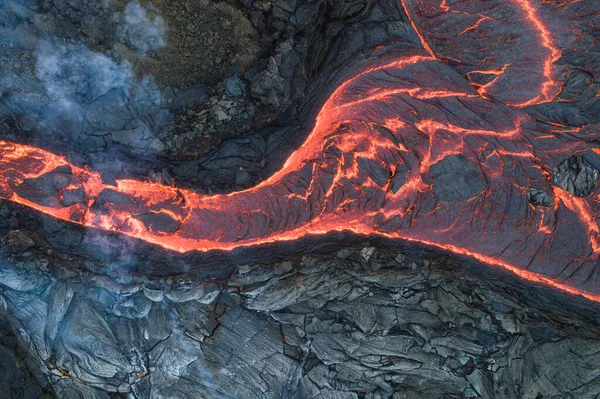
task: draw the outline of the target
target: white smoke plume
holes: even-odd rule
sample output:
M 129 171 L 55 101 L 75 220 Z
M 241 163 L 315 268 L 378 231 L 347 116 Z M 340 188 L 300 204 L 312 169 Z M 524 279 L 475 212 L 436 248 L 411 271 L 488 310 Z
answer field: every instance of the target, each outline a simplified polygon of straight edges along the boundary
M 118 33 L 120 37 L 125 39 L 128 44 L 138 50 L 141 54 L 145 54 L 151 51 L 159 49 L 166 45 L 164 38 L 166 30 L 166 26 L 164 20 L 158 15 L 151 16 L 147 9 L 141 6 L 137 0 L 127 4 L 122 15 L 119 15 L 121 21 Z
M 89 18 L 98 18 L 97 25 L 105 22 L 113 42 L 102 43 L 107 54 L 89 49 L 97 44 L 82 35 L 77 41 L 64 36 L 74 33 L 58 29 L 60 17 L 37 13 L 32 5 L 40 0 L 0 0 L 0 118 L 10 117 L 20 121 L 24 117 L 36 121 L 32 128 L 48 133 L 61 132 L 84 141 L 91 135 L 98 137 L 109 133 L 96 134 L 93 130 L 99 124 L 85 120 L 93 114 L 87 112 L 88 106 L 103 97 L 102 106 L 107 118 L 117 118 L 106 122 L 105 126 L 120 126 L 121 121 L 134 120 L 119 129 L 128 129 L 144 139 L 152 141 L 167 124 L 170 117 L 161 91 L 150 76 L 137 77 L 130 61 L 111 58 L 111 46 L 124 41 L 141 56 L 166 44 L 164 38 L 166 27 L 162 18 L 142 7 L 137 0 L 127 4 L 123 12 L 114 14 L 105 3 L 83 4 L 78 9 L 89 14 Z M 58 14 L 64 15 L 70 3 L 58 1 L 52 7 L 60 9 Z M 150 150 L 160 148 L 160 143 L 152 143 Z M 100 147 L 103 139 L 98 139 Z

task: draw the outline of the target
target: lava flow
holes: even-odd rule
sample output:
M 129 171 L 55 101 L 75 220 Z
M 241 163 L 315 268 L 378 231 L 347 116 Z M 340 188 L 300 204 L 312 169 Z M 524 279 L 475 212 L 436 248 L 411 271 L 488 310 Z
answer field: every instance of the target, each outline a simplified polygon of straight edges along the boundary
M 34 147 L 0 140 L 0 198 L 16 202 L 63 220 L 86 226 L 123 233 L 178 252 L 221 250 L 284 241 L 336 231 L 345 231 L 422 243 L 505 269 L 523 278 L 600 302 L 598 198 L 595 194 L 580 198 L 550 185 L 552 169 L 572 154 L 600 158 L 597 128 L 591 125 L 575 130 L 537 122 L 519 108 L 489 100 L 458 71 L 429 52 L 407 50 L 396 59 L 374 65 L 342 83 L 325 102 L 306 141 L 274 175 L 253 188 L 224 195 L 206 195 L 160 184 L 123 179 L 107 185 L 98 173 L 72 165 L 64 158 Z M 552 204 L 532 205 L 527 197 L 531 187 L 544 191 Z M 544 68 L 537 93 L 544 98 L 551 93 Z M 531 100 L 528 86 L 522 97 L 516 89 L 507 99 Z M 452 13 L 453 6 L 445 4 L 438 13 Z M 533 8 L 521 7 L 531 21 Z M 549 58 L 541 60 L 543 65 L 556 56 L 548 49 Z M 550 37 L 544 32 L 540 40 Z M 541 29 L 536 23 L 531 30 Z
M 550 15 L 564 12 L 560 10 L 545 10 L 542 2 L 527 0 L 490 1 L 470 0 L 453 1 L 450 6 L 446 0 L 401 0 L 402 5 L 422 44 L 430 55 L 453 62 L 459 71 L 469 79 L 471 83 L 483 95 L 514 106 L 523 107 L 538 104 L 552 100 L 558 92 L 560 85 L 556 79 L 555 63 L 560 59 L 561 55 L 558 45 L 559 38 L 553 36 L 540 14 L 544 10 Z M 485 52 L 485 56 L 473 56 L 479 52 Z M 560 22 L 564 24 L 567 21 L 563 18 Z M 561 30 L 569 27 L 562 25 Z

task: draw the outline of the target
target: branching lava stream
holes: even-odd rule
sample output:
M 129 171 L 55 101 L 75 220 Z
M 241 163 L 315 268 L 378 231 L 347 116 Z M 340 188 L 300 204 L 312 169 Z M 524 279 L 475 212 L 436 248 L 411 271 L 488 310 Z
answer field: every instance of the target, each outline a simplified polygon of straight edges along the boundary
M 161 184 L 121 179 L 114 185 L 104 184 L 99 173 L 74 166 L 64 158 L 30 146 L 0 140 L 0 198 L 16 202 L 59 219 L 135 237 L 170 250 L 182 252 L 193 251 L 230 250 L 238 247 L 293 240 L 304 236 L 339 231 L 413 241 L 469 257 L 506 270 L 525 279 L 600 302 L 598 196 L 577 197 L 551 185 L 551 173 L 558 163 L 575 153 L 598 158 L 597 127 L 592 125 L 575 128 L 538 123 L 520 108 L 549 100 L 559 91 L 553 66 L 561 53 L 538 13 L 536 1 L 513 0 L 507 12 L 521 14 L 523 36 L 539 38 L 535 54 L 512 55 L 512 64 L 498 56 L 505 46 L 490 47 L 491 62 L 462 63 L 451 42 L 443 48 L 441 35 L 427 44 L 436 18 L 454 14 L 474 22 L 472 26 L 456 25 L 467 34 L 488 24 L 499 25 L 476 1 L 412 1 L 402 2 L 426 49 L 407 51 L 392 60 L 380 61 L 340 85 L 324 104 L 305 143 L 293 153 L 277 173 L 253 188 L 225 195 L 206 195 Z M 532 205 L 526 196 L 531 188 L 542 189 L 553 202 L 550 206 Z M 526 76 L 536 83 L 508 91 L 507 85 L 526 69 Z M 478 85 L 471 78 L 475 73 L 492 79 Z M 459 67 L 443 61 L 452 57 Z

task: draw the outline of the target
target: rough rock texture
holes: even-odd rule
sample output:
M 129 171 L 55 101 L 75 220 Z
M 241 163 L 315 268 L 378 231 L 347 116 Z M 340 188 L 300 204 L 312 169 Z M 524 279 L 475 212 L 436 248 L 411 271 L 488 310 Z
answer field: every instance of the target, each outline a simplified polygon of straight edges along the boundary
M 433 187 L 434 193 L 440 201 L 446 201 L 465 200 L 474 197 L 486 188 L 486 184 L 482 174 L 475 169 L 477 168 L 464 157 L 459 155 L 448 155 L 430 167 L 430 175 L 433 180 Z
M 531 281 L 541 281 L 567 292 L 579 292 L 592 300 L 600 300 L 599 250 L 597 217 L 600 205 L 591 195 L 581 200 L 562 190 L 556 190 L 554 213 L 543 207 L 532 207 L 526 191 L 531 185 L 549 190 L 548 176 L 566 153 L 599 153 L 597 125 L 584 126 L 568 139 L 553 133 L 569 131 L 567 127 L 545 126 L 516 108 L 502 105 L 478 95 L 452 67 L 408 46 L 376 61 L 362 60 L 372 67 L 363 73 L 348 72 L 348 77 L 323 104 L 314 127 L 299 150 L 290 156 L 283 168 L 263 183 L 249 189 L 221 195 L 204 195 L 175 185 L 163 186 L 136 180 L 119 181 L 118 188 L 111 183 L 85 184 L 100 179 L 97 172 L 79 168 L 66 160 L 53 161 L 51 152 L 0 141 L 0 167 L 7 171 L 0 181 L 0 195 L 20 204 L 35 203 L 46 214 L 86 226 L 125 234 L 179 252 L 238 249 L 244 246 L 295 240 L 304 236 L 346 230 L 356 233 L 417 242 L 468 256 L 495 267 L 504 268 Z M 200 165 L 209 170 L 230 168 L 229 180 L 244 188 L 251 182 L 249 166 L 267 149 L 259 136 L 229 140 L 218 152 L 185 164 L 192 176 L 200 177 Z M 58 204 L 64 188 L 84 188 L 89 202 L 67 208 Z M 574 170 L 574 187 L 594 188 L 591 166 Z M 406 180 L 401 189 L 389 183 L 397 172 Z M 62 187 L 46 184 L 59 178 Z M 70 174 L 62 178 L 65 167 Z
M 600 393 L 600 337 L 598 307 L 577 296 L 564 296 L 464 259 L 448 260 L 446 255 L 397 250 L 388 242 L 369 243 L 347 235 L 229 253 L 212 253 L 199 257 L 168 253 L 121 236 L 75 226 L 0 200 L 0 398 L 379 398 L 596 398 Z M 540 45 L 533 26 L 520 31 L 494 14 L 500 9 L 510 21 L 523 22 L 524 11 L 487 2 L 405 1 L 406 10 L 399 0 L 332 0 L 154 1 L 144 1 L 126 18 L 126 3 L 98 1 L 0 1 L 0 139 L 31 143 L 66 156 L 76 165 L 100 172 L 102 183 L 113 186 L 123 177 L 193 189 L 203 194 L 247 188 L 280 169 L 292 149 L 300 146 L 325 99 L 356 69 L 407 48 L 427 54 L 408 16 L 421 15 L 417 28 L 430 32 L 429 46 L 439 54 L 442 69 L 414 81 L 430 83 L 458 71 L 468 89 L 491 96 L 493 101 L 532 101 L 545 80 L 523 68 L 541 71 L 552 50 Z M 593 149 L 600 102 L 597 74 L 595 4 L 591 1 L 539 1 L 540 19 L 561 27 L 557 43 L 566 49 L 551 69 L 561 89 L 551 101 L 522 108 L 518 117 L 532 120 L 526 128 L 551 138 L 540 147 L 552 153 L 555 186 L 584 197 L 569 203 L 575 210 L 584 201 L 593 201 L 600 161 Z M 454 153 L 432 165 L 432 193 L 447 202 L 471 200 L 489 184 L 474 164 Z M 517 219 L 514 202 L 528 215 L 538 212 L 568 220 L 561 211 L 555 216 L 556 190 L 549 180 L 525 181 L 507 197 L 499 219 L 505 224 Z M 59 169 L 42 179 L 26 181 L 21 192 L 30 200 L 66 206 L 86 203 L 83 190 L 65 190 L 59 201 L 52 196 L 65 188 L 73 170 Z M 407 182 L 409 167 L 388 168 L 360 156 L 355 170 L 396 195 Z M 596 237 L 593 226 L 587 231 L 578 223 L 568 223 L 556 234 L 558 248 Z M 472 130 L 507 122 L 481 116 L 485 106 L 467 101 L 452 106 L 474 111 Z M 141 217 L 144 226 L 170 232 L 178 226 L 172 219 L 147 213 Z M 37 64 L 41 56 L 63 56 L 58 74 Z M 104 191 L 96 207 L 126 202 L 114 189 Z M 246 35 L 244 52 L 228 47 L 230 35 Z M 353 94 L 373 88 L 372 81 L 393 81 L 387 72 L 378 74 Z M 504 76 L 499 76 L 507 57 L 525 53 Z M 483 44 L 494 57 L 462 57 Z M 495 147 L 516 148 L 513 140 L 493 137 L 488 139 Z M 439 9 L 445 5 L 464 7 L 449 20 Z M 260 38 L 260 61 L 254 32 L 238 8 L 245 10 Z M 501 165 L 520 178 L 518 159 Z M 149 21 L 154 30 L 140 31 L 134 16 Z M 494 152 L 484 147 L 476 156 L 494 161 Z M 135 75 L 143 68 L 157 75 L 155 80 Z M 422 112 L 429 117 L 444 106 L 443 102 Z M 590 248 L 575 248 L 567 256 L 579 256 Z M 165 35 L 160 35 L 159 17 L 166 22 Z M 47 38 L 50 44 L 38 50 L 39 38 Z M 173 21 L 188 21 L 177 30 L 173 30 Z M 586 144 L 574 154 L 574 142 Z M 210 49 L 206 54 L 194 54 L 197 48 Z M 548 232 L 535 222 L 528 227 Z M 568 143 L 552 149 L 547 143 Z M 499 199 L 482 200 L 483 207 Z M 380 128 L 374 135 L 390 135 Z
M 600 392 L 600 336 L 596 312 L 566 310 L 550 292 L 535 288 L 523 290 L 510 278 L 500 284 L 488 283 L 473 271 L 460 271 L 455 264 L 432 256 L 412 256 L 371 247 L 345 249 L 329 255 L 293 257 L 273 265 L 243 265 L 228 281 L 200 283 L 188 280 L 130 278 L 115 282 L 116 269 L 111 277 L 70 271 L 73 264 L 86 260 L 56 252 L 51 257 L 41 241 L 34 248 L 10 256 L 0 269 L 1 317 L 12 326 L 20 326 L 18 346 L 25 354 L 34 375 L 4 366 L 16 379 L 5 379 L 5 397 L 39 397 L 40 387 L 53 388 L 58 397 L 102 398 L 118 392 L 122 397 L 157 398 L 367 398 L 479 398 L 596 397 Z
M 599 171 L 587 162 L 583 156 L 573 156 L 560 163 L 555 169 L 552 176 L 554 185 L 568 191 L 576 196 L 583 197 L 593 192 L 599 177 Z
M 214 2 L 206 0 L 155 0 L 141 2 L 156 8 L 156 13 L 164 18 L 166 26 L 175 28 L 167 29 L 164 40 L 166 45 L 151 56 L 142 58 L 124 50 L 123 54 L 137 61 L 136 70 L 141 74 L 149 74 L 156 77 L 159 82 L 165 85 L 182 88 L 201 82 L 211 83 L 216 82 L 226 77 L 231 66 L 235 65 L 243 72 L 250 68 L 259 57 L 261 48 L 258 38 L 258 33 L 245 13 L 226 2 Z
M 531 187 L 527 194 L 528 199 L 531 204 L 535 206 L 541 205 L 545 206 L 549 206 L 553 204 L 552 200 L 545 191 Z

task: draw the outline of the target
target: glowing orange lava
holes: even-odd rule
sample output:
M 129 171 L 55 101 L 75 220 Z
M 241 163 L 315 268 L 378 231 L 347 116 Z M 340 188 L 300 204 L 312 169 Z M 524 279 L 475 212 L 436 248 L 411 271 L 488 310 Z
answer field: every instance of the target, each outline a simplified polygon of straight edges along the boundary
M 417 27 L 406 4 L 406 0 L 399 0 L 409 21 L 413 29 L 418 36 L 422 45 L 427 52 L 432 58 L 436 58 L 434 53 L 428 44 L 424 37 L 420 31 Z M 442 7 L 447 13 L 449 8 L 444 1 Z
M 446 0 L 400 0 L 402 6 L 426 51 L 432 56 L 458 63 L 466 77 L 474 73 L 496 75 L 492 81 L 485 83 L 472 83 L 484 95 L 489 95 L 513 106 L 520 107 L 530 106 L 552 101 L 560 90 L 560 84 L 556 81 L 554 67 L 562 54 L 557 46 L 550 30 L 540 15 L 540 5 L 537 0 L 510 0 L 506 2 L 498 2 L 456 1 L 449 5 Z M 517 82 L 515 78 L 520 76 L 532 81 L 518 83 L 537 86 L 535 91 L 517 90 L 511 85 Z M 482 49 L 488 52 L 488 58 L 474 61 L 471 53 Z M 514 12 L 513 16 L 498 20 L 494 16 L 501 7 L 505 13 Z M 508 29 L 512 34 L 503 36 L 495 34 L 494 29 L 495 25 L 501 25 L 504 30 Z M 512 57 L 513 63 L 503 62 Z M 513 46 L 510 41 L 521 40 Z M 469 51 L 465 51 L 468 46 L 473 46 Z M 507 51 L 507 47 L 512 47 L 511 52 Z M 528 76 L 528 72 L 535 72 Z
M 551 171 L 566 155 L 577 152 L 600 151 L 598 142 L 587 138 L 594 136 L 594 127 L 582 127 L 575 132 L 559 125 L 540 125 L 522 110 L 489 100 L 485 95 L 496 80 L 474 87 L 459 72 L 437 58 L 420 35 L 426 52 L 405 52 L 396 60 L 380 61 L 343 82 L 324 103 L 304 144 L 289 157 L 281 169 L 257 186 L 230 194 L 206 195 L 170 186 L 127 179 L 117 180 L 115 185 L 104 183 L 99 173 L 70 164 L 66 159 L 39 148 L 0 140 L 0 197 L 63 220 L 94 228 L 122 233 L 177 252 L 231 250 L 241 247 L 295 240 L 305 236 L 344 231 L 421 243 L 501 268 L 524 279 L 600 303 L 598 272 L 600 231 L 597 224 L 598 204 L 590 198 L 576 198 L 567 192 L 549 187 Z M 530 187 L 543 189 L 555 200 L 552 207 L 532 206 L 526 197 Z M 517 0 L 543 41 L 551 37 L 528 3 Z M 510 69 L 509 63 L 498 67 L 471 71 L 501 77 Z M 555 54 L 551 50 L 541 79 L 548 83 Z M 440 3 L 434 12 L 451 13 L 455 4 Z M 539 86 L 541 98 L 550 95 L 550 84 Z M 488 22 L 479 15 L 473 31 Z M 566 142 L 560 138 L 567 134 L 579 136 Z M 412 9 L 402 2 L 410 18 Z
M 527 106 L 549 101 L 557 94 L 560 86 L 557 81 L 553 79 L 553 64 L 560 59 L 561 53 L 558 48 L 554 45 L 551 33 L 541 20 L 530 0 L 513 0 L 524 10 L 527 16 L 527 20 L 533 25 L 538 32 L 541 46 L 545 48 L 549 54 L 544 58 L 542 75 L 546 79 L 542 84 L 539 96 L 533 99 L 520 104 L 515 104 L 515 106 Z M 551 91 L 555 91 L 552 96 Z

